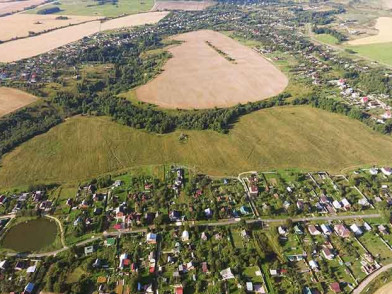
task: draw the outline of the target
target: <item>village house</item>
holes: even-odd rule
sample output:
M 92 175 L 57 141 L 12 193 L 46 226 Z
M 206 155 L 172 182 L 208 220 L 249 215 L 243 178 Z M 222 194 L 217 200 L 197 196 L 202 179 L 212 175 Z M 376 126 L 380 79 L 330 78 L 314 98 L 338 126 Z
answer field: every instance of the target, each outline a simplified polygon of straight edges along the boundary
M 323 247 L 325 248 L 321 248 L 323 249 L 321 250 L 324 257 L 328 260 L 333 260 L 335 256 L 328 247 Z
M 346 226 L 342 224 L 338 224 L 334 226 L 334 230 L 338 236 L 343 237 L 341 238 L 346 238 L 350 237 L 350 231 L 345 227 Z
M 315 225 L 309 225 L 308 228 L 309 233 L 314 236 L 319 235 L 321 235 L 321 232 L 317 229 Z
M 151 232 L 146 235 L 146 240 L 148 244 L 156 244 L 157 242 L 157 235 L 153 233 L 152 234 Z
M 352 224 L 350 227 L 351 231 L 357 236 L 359 236 L 363 234 L 363 232 L 356 224 Z

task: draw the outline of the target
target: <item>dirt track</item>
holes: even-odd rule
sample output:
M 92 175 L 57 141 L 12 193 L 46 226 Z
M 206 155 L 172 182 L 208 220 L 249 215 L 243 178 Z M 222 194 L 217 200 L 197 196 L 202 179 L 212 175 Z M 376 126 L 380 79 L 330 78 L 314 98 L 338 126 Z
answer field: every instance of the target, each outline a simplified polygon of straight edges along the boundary
M 220 33 L 208 30 L 203 30 L 175 36 L 174 39 L 186 41 L 180 45 L 169 49 L 173 56 L 164 67 L 164 72 L 153 80 L 137 89 L 136 92 L 138 99 L 167 108 L 200 109 L 218 107 L 226 107 L 248 102 L 262 100 L 277 95 L 285 89 L 288 83 L 287 77 L 276 67 L 253 50 Z M 228 60 L 205 42 L 209 42 L 214 46 L 232 58 L 234 62 Z
M 0 62 L 11 62 L 35 56 L 52 50 L 65 45 L 79 40 L 86 36 L 91 35 L 100 31 L 116 29 L 124 27 L 129 27 L 147 24 L 156 23 L 168 14 L 168 12 L 147 12 L 149 13 L 144 13 L 132 15 L 111 20 L 100 24 L 100 21 L 94 21 L 57 30 L 34 37 L 8 42 L 0 45 Z

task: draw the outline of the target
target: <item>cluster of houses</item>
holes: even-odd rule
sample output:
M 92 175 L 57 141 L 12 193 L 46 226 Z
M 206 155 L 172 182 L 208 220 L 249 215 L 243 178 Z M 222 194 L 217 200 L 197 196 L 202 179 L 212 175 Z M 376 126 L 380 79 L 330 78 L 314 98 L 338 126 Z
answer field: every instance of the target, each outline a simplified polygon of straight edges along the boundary
M 340 79 L 338 80 L 333 80 L 329 81 L 329 84 L 336 86 L 339 88 L 341 96 L 345 101 L 351 105 L 355 105 L 366 111 L 375 110 L 381 110 L 382 112 L 376 119 L 378 123 L 385 123 L 385 120 L 392 118 L 391 109 L 387 102 L 390 98 L 389 95 L 383 94 L 374 94 L 364 95 L 363 92 L 350 86 L 346 79 Z
M 45 191 L 37 191 L 33 192 L 26 192 L 19 194 L 14 194 L 9 196 L 5 195 L 0 195 L 0 205 L 3 206 L 8 205 L 8 206 L 12 204 L 12 210 L 8 212 L 16 213 L 22 209 L 33 208 L 47 213 L 51 211 L 53 207 L 53 202 L 50 200 L 48 200 Z
M 0 65 L 0 85 L 15 81 L 22 81 L 30 84 L 41 83 L 50 83 L 56 81 L 53 74 L 57 69 L 72 66 L 76 72 L 77 59 L 81 51 L 85 51 L 97 47 L 102 48 L 117 47 L 129 44 L 139 38 L 153 33 L 168 32 L 183 32 L 185 29 L 208 23 L 212 24 L 217 23 L 232 21 L 239 18 L 241 14 L 239 11 L 228 11 L 218 10 L 209 12 L 200 12 L 196 15 L 191 16 L 184 14 L 175 14 L 160 21 L 157 25 L 153 26 L 149 25 L 135 29 L 126 29 L 128 28 L 119 29 L 118 32 L 127 34 L 111 34 L 99 33 L 85 37 L 77 42 L 69 44 L 38 56 L 16 62 Z M 75 79 L 79 79 L 80 75 L 76 73 L 74 77 Z

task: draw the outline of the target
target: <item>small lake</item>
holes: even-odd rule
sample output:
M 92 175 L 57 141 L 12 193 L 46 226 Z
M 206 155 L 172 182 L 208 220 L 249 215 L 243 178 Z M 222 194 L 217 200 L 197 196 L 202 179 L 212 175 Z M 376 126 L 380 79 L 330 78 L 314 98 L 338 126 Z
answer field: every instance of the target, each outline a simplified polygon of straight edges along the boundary
M 20 223 L 10 228 L 2 240 L 1 247 L 13 250 L 17 252 L 36 251 L 48 246 L 54 242 L 56 238 L 57 232 L 57 227 L 56 223 L 45 218 L 38 218 L 38 219 Z

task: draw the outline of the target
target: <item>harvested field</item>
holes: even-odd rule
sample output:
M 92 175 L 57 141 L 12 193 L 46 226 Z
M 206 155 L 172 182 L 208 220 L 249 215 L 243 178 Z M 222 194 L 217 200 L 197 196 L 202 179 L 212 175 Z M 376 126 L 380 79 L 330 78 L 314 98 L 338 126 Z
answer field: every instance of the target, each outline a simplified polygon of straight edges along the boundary
M 68 19 L 65 20 L 61 19 L 55 19 L 59 16 L 55 15 L 44 15 L 22 14 L 16 14 L 0 18 L 0 40 L 3 41 L 10 40 L 14 38 L 17 38 L 29 36 L 29 32 L 40 33 L 45 31 L 63 27 L 67 26 L 71 24 L 76 24 L 94 20 L 99 19 L 96 17 L 74 16 L 67 16 Z
M 100 21 L 94 21 L 61 29 L 60 29 L 33 37 L 0 44 L 0 62 L 11 62 L 35 56 L 52 50 L 65 45 L 79 40 L 86 36 L 88 36 L 99 32 L 100 28 Z M 148 13 L 144 13 L 122 17 L 104 22 L 101 26 L 101 31 L 107 30 L 118 29 L 124 27 L 129 27 L 147 24 L 151 24 L 157 22 L 166 16 L 169 12 L 150 12 Z
M 15 89 L 12 88 L 0 87 L 0 117 L 1 117 L 18 109 L 32 103 L 38 99 L 34 96 L 25 92 Z
M 388 294 L 392 293 L 392 282 L 389 283 L 385 285 L 375 292 L 375 294 Z
M 199 109 L 234 106 L 239 103 L 245 103 L 265 99 L 277 95 L 285 89 L 288 83 L 287 77 L 276 67 L 253 50 L 218 32 L 207 30 L 202 30 L 176 36 L 172 39 L 184 41 L 181 45 L 175 46 L 169 49 L 173 56 L 164 66 L 164 72 L 148 83 L 138 88 L 136 94 L 139 100 L 166 108 Z
M 203 10 L 204 9 L 215 4 L 211 1 L 156 1 L 154 6 L 152 9 L 153 11 L 174 10 L 195 11 Z
M 383 2 L 385 9 L 392 9 L 392 0 L 383 0 Z
M 392 18 L 390 17 L 381 17 L 377 19 L 377 21 L 375 27 L 378 31 L 378 34 L 374 36 L 367 37 L 354 40 L 348 42 L 349 45 L 366 45 L 379 43 L 383 43 L 392 42 Z
M 0 15 L 2 15 L 16 12 L 21 11 L 32 6 L 36 6 L 41 4 L 45 2 L 45 0 L 27 0 L 23 1 L 1 1 L 0 4 Z
M 55 127 L 46 133 L 33 138 L 2 158 L 0 170 L 0 187 L 12 187 L 34 183 L 53 182 L 68 182 L 77 181 L 129 168 L 150 165 L 175 163 L 195 167 L 202 172 L 214 175 L 235 175 L 242 171 L 293 168 L 308 170 L 327 170 L 333 173 L 345 168 L 361 165 L 386 165 L 392 163 L 392 137 L 377 133 L 358 121 L 346 117 L 309 107 L 298 106 L 271 108 L 258 111 L 240 118 L 228 135 L 224 135 L 211 131 L 178 131 L 168 134 L 160 135 L 134 129 L 111 121 L 103 117 L 74 117 Z M 183 133 L 189 136 L 186 142 L 180 142 L 179 137 Z

